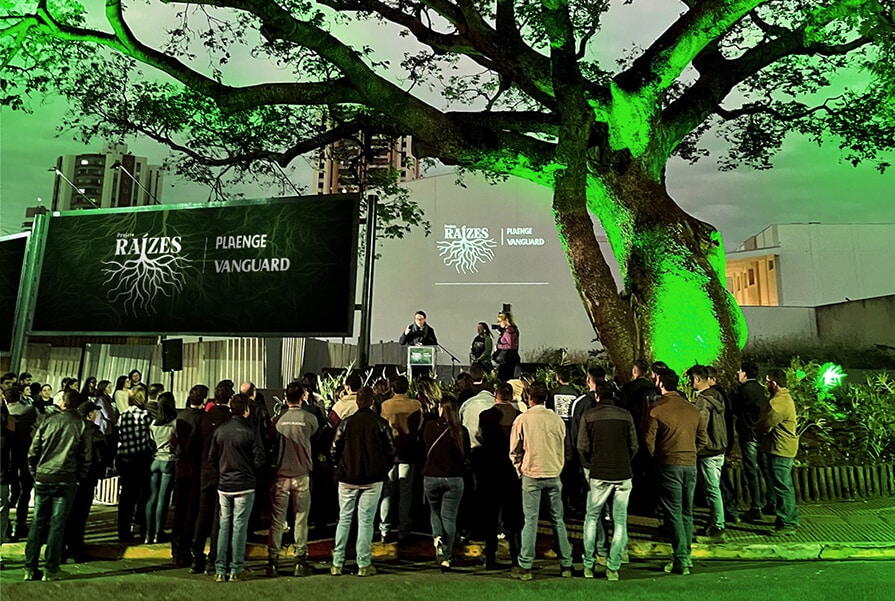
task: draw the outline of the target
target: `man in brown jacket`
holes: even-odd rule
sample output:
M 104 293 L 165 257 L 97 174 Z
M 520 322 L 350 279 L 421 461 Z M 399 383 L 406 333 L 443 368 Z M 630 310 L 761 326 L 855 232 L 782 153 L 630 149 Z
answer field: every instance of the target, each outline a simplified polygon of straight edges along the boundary
M 691 549 L 693 534 L 693 500 L 697 476 L 697 454 L 707 443 L 706 425 L 699 410 L 676 391 L 680 377 L 670 369 L 658 373 L 658 385 L 662 396 L 649 410 L 645 443 L 656 464 L 660 490 L 660 501 L 665 514 L 665 522 L 673 548 L 673 561 L 665 566 L 665 572 L 688 575 L 692 566 Z
M 380 508 L 380 531 L 383 541 L 387 540 L 391 523 L 394 519 L 394 505 L 397 500 L 398 516 L 398 544 L 404 543 L 410 535 L 414 464 L 418 455 L 419 435 L 422 424 L 422 407 L 419 401 L 408 397 L 409 382 L 405 376 L 397 376 L 390 381 L 393 396 L 381 405 L 381 417 L 387 420 L 392 428 L 396 451 L 394 463 L 384 484 Z
M 793 463 L 798 450 L 797 419 L 794 402 L 787 388 L 786 374 L 782 370 L 774 369 L 767 373 L 767 388 L 773 397 L 762 407 L 760 415 L 753 428 L 760 447 L 759 460 L 768 484 L 767 498 L 777 517 L 775 526 L 777 535 L 794 535 L 799 522 L 799 513 L 796 505 L 792 473 Z

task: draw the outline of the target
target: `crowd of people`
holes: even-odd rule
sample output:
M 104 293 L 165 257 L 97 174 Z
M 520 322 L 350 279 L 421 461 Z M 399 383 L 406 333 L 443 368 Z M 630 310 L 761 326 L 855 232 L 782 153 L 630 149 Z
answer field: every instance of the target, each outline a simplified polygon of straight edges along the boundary
M 782 370 L 770 370 L 761 384 L 755 364 L 743 363 L 736 390 L 723 391 L 711 366 L 695 365 L 684 373 L 693 391 L 691 400 L 679 393 L 680 376 L 663 363 L 637 360 L 623 386 L 601 366 L 588 367 L 584 392 L 572 385 L 569 367 L 557 368 L 555 382 L 540 382 L 525 374 L 499 372 L 496 378 L 476 361 L 447 388 L 425 375 L 412 381 L 402 374 L 365 384 L 362 373 L 349 373 L 337 398 L 325 399 L 317 391 L 317 377 L 312 373 L 287 385 L 284 400 L 268 404 L 252 382 L 220 381 L 213 390 L 197 383 L 179 409 L 173 394 L 157 384 L 145 385 L 137 369 L 115 382 L 68 378 L 56 396 L 49 385 L 34 384 L 28 374 L 2 376 L 2 531 L 9 540 L 26 539 L 25 580 L 62 578 L 62 563 L 85 561 L 84 531 L 98 479 L 118 474 L 118 540 L 133 544 L 170 542 L 172 562 L 221 582 L 246 580 L 245 549 L 249 534 L 267 530 L 267 576 L 281 574 L 285 533 L 292 533 L 290 568 L 296 577 L 314 573 L 308 558 L 308 531 L 337 520 L 330 574 L 342 575 L 355 518 L 356 574 L 373 575 L 372 545 L 377 528 L 379 541 L 407 544 L 422 514 L 427 514 L 437 566 L 450 572 L 457 538 L 483 540 L 485 569 L 506 569 L 521 580 L 531 580 L 539 517 L 550 520 L 562 577 L 572 577 L 573 556 L 565 526 L 566 511 L 583 513 L 583 576 L 616 580 L 627 557 L 627 511 L 660 516 L 673 550 L 666 573 L 689 574 L 694 533 L 693 498 L 700 482 L 710 513 L 703 534 L 711 541 L 724 541 L 726 524 L 744 519 L 759 522 L 766 513 L 776 516 L 774 534 L 790 535 L 799 525 L 791 474 L 798 443 L 795 410 Z M 748 485 L 749 510 L 742 516 L 723 472 L 733 446 L 738 444 Z M 511 564 L 497 563 L 498 540 L 502 535 L 509 545 Z M 28 503 L 32 486 L 36 495 L 29 528 Z M 39 550 L 47 545 L 43 572 L 39 568 Z M 501 326 L 506 332 L 513 321 L 505 315 Z M 766 480 L 767 500 L 762 504 L 762 478 Z M 173 492 L 173 520 L 167 519 Z M 418 330 L 427 335 L 424 316 Z

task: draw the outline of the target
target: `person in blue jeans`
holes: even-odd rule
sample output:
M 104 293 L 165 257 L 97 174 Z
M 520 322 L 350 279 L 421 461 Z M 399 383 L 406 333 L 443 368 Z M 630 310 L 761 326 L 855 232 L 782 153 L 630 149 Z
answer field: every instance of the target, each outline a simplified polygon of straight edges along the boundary
M 689 575 L 692 567 L 691 548 L 693 533 L 693 500 L 697 476 L 697 454 L 707 443 L 706 426 L 699 409 L 677 392 L 679 377 L 673 370 L 666 369 L 658 373 L 658 385 L 662 396 L 649 408 L 645 445 L 655 460 L 660 489 L 660 502 L 664 512 L 665 522 L 673 550 L 673 560 L 665 566 L 665 572 Z
M 28 452 L 28 467 L 35 480 L 34 513 L 25 551 L 24 580 L 57 580 L 65 576 L 60 567 L 66 523 L 77 488 L 77 482 L 87 477 L 92 462 L 92 445 L 85 422 L 77 412 L 78 394 L 77 390 L 66 390 L 60 402 L 61 410 L 50 414 L 38 428 Z M 45 558 L 46 572 L 42 574 L 38 567 L 41 546 L 45 536 L 47 543 Z
M 451 569 L 452 552 L 456 534 L 457 517 L 464 491 L 464 476 L 470 449 L 469 431 L 461 425 L 456 399 L 446 394 L 441 400 L 438 407 L 439 419 L 428 421 L 423 433 L 423 441 L 426 454 L 423 469 L 424 491 L 430 510 L 430 521 L 436 558 L 443 572 Z
M 518 562 L 518 568 L 514 568 L 513 575 L 524 581 L 533 580 L 531 570 L 535 555 L 539 513 L 542 494 L 546 493 L 549 504 L 549 515 L 559 553 L 561 577 L 568 578 L 572 576 L 572 551 L 565 526 L 560 475 L 565 461 L 565 421 L 554 412 L 546 408 L 547 388 L 542 382 L 532 383 L 526 394 L 529 410 L 517 417 L 513 423 L 510 436 L 510 455 L 514 466 L 522 481 L 522 503 L 524 518 Z
M 796 505 L 792 471 L 795 457 L 798 451 L 799 443 L 797 432 L 797 416 L 793 400 L 787 388 L 786 374 L 782 370 L 774 369 L 769 371 L 766 380 L 768 389 L 772 396 L 763 409 L 753 429 L 759 441 L 763 471 L 768 482 L 768 501 L 776 516 L 775 529 L 777 535 L 790 535 L 795 533 L 799 523 L 799 512 Z
M 150 434 L 155 446 L 155 450 L 150 467 L 150 496 L 146 506 L 147 542 L 154 544 L 160 541 L 167 518 L 176 464 L 176 455 L 174 450 L 176 411 L 174 394 L 165 391 L 158 398 L 157 417 L 150 427 Z
M 594 578 L 595 552 L 603 551 L 607 580 L 615 581 L 619 580 L 619 570 L 627 548 L 627 513 L 632 487 L 633 472 L 631 462 L 638 450 L 638 438 L 632 415 L 626 409 L 612 405 L 612 389 L 606 381 L 595 385 L 594 395 L 597 405 L 583 413 L 576 445 L 580 460 L 588 475 L 589 489 L 583 535 L 584 551 L 583 561 L 585 578 Z M 606 543 L 605 523 L 600 518 L 604 508 L 611 501 L 613 534 L 607 558 L 605 553 Z
M 758 444 L 753 428 L 759 417 L 763 406 L 767 404 L 767 390 L 758 380 L 759 370 L 753 362 L 743 362 L 738 373 L 739 387 L 730 400 L 743 463 L 743 469 L 749 494 L 750 510 L 743 516 L 747 521 L 758 522 L 763 521 L 761 492 L 763 476 L 758 456 Z
M 251 426 L 247 419 L 250 413 L 250 400 L 245 394 L 235 394 L 228 403 L 233 417 L 214 430 L 208 457 L 209 463 L 219 468 L 218 494 L 220 507 L 220 525 L 217 543 L 215 567 L 215 582 L 238 581 L 247 579 L 245 568 L 245 549 L 250 516 L 255 497 L 256 483 L 256 472 L 264 465 L 265 455 L 258 429 Z
M 384 481 L 394 463 L 395 447 L 392 429 L 388 421 L 375 414 L 373 410 L 374 394 L 371 388 L 364 387 L 357 391 L 356 399 L 357 411 L 340 421 L 333 439 L 331 454 L 336 470 L 340 511 L 330 572 L 334 576 L 342 575 L 349 535 L 355 510 L 358 516 L 358 526 L 356 542 L 356 558 L 359 576 L 370 576 L 377 573 L 372 563 L 372 544 L 374 520 Z

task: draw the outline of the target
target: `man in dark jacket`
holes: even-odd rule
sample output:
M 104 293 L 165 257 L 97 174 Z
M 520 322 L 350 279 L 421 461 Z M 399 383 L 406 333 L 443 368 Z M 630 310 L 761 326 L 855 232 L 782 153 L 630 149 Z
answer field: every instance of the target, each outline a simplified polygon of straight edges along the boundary
M 208 396 L 208 387 L 200 384 L 192 387 L 188 396 L 188 408 L 179 412 L 175 424 L 175 452 L 177 460 L 175 471 L 175 502 L 174 520 L 172 528 L 172 558 L 175 565 L 186 567 L 191 565 L 193 540 L 199 509 L 200 487 L 200 475 L 202 467 L 202 450 L 203 444 L 200 426 L 201 417 L 205 415 L 204 406 Z
M 209 569 L 213 569 L 215 563 L 219 524 L 218 482 L 219 476 L 217 465 L 210 463 L 208 458 L 214 431 L 232 417 L 227 403 L 232 395 L 232 386 L 226 381 L 222 381 L 215 388 L 213 404 L 206 406 L 206 412 L 199 418 L 199 431 L 202 449 L 200 461 L 200 484 L 199 503 L 195 526 L 193 541 L 191 574 L 202 573 Z M 210 536 L 209 553 L 206 562 L 205 545 Z
M 209 464 L 217 466 L 219 473 L 218 490 L 220 509 L 220 527 L 217 544 L 215 568 L 215 582 L 231 581 L 245 580 L 245 548 L 250 516 L 256 493 L 256 471 L 264 465 L 264 448 L 258 430 L 250 425 L 247 419 L 250 414 L 250 399 L 242 394 L 236 394 L 230 401 L 231 419 L 216 429 L 213 435 L 208 456 Z
M 2 543 L 5 536 L 8 523 L 10 506 L 9 501 L 9 485 L 11 477 L 12 450 L 14 431 L 14 424 L 11 419 L 6 404 L 0 398 L 0 548 L 2 548 Z M 2 566 L 2 557 L 0 557 L 0 566 Z
M 29 512 L 28 508 L 34 483 L 28 468 L 27 456 L 32 440 L 32 435 L 39 416 L 35 408 L 24 401 L 18 388 L 12 386 L 3 393 L 11 421 L 13 425 L 13 435 L 10 441 L 11 447 L 11 464 L 9 468 L 10 506 L 16 508 L 16 516 L 14 528 L 11 532 L 7 532 L 13 541 L 24 539 L 28 534 L 27 520 Z
M 598 383 L 595 389 L 596 406 L 584 414 L 576 443 L 581 462 L 589 476 L 589 492 L 584 527 L 584 578 L 594 578 L 595 548 L 598 556 L 604 551 L 600 563 L 605 562 L 607 579 L 614 582 L 619 579 L 619 571 L 627 546 L 627 512 L 632 486 L 632 473 L 631 461 L 638 449 L 637 433 L 632 416 L 627 410 L 602 402 L 611 397 L 612 392 L 608 383 Z M 605 526 L 600 518 L 604 507 L 608 502 L 612 505 L 613 536 L 607 553 Z
M 28 456 L 28 465 L 35 482 L 34 514 L 25 551 L 24 580 L 39 580 L 41 575 L 38 565 L 41 544 L 46 534 L 47 545 L 45 560 L 46 573 L 42 575 L 44 581 L 57 580 L 64 576 L 60 569 L 65 526 L 77 488 L 77 483 L 87 477 L 91 467 L 92 446 L 86 423 L 77 412 L 78 392 L 74 390 L 66 390 L 60 403 L 61 411 L 53 412 L 38 428 L 31 445 Z
M 479 441 L 479 456 L 481 464 L 481 498 L 486 502 L 480 509 L 485 538 L 484 556 L 486 569 L 495 569 L 498 538 L 498 517 L 501 516 L 514 566 L 518 566 L 518 558 L 521 542 L 521 531 L 523 524 L 521 484 L 508 453 L 511 429 L 514 421 L 521 414 L 513 400 L 513 389 L 510 384 L 502 383 L 497 386 L 495 393 L 495 405 L 479 414 L 479 427 L 476 436 Z
M 767 395 L 765 387 L 757 380 L 759 373 L 758 367 L 753 362 L 743 362 L 738 373 L 739 387 L 732 397 L 732 407 L 735 423 L 735 428 L 742 456 L 744 473 L 748 487 L 750 499 L 750 509 L 743 517 L 748 521 L 759 522 L 763 520 L 762 513 L 761 492 L 763 475 L 760 470 L 758 458 L 759 446 L 753 429 L 763 408 L 767 403 Z
M 723 542 L 725 538 L 725 515 L 721 489 L 721 477 L 728 445 L 727 432 L 727 410 L 725 400 L 720 391 L 712 387 L 707 366 L 695 365 L 687 371 L 687 375 L 695 392 L 694 404 L 699 410 L 706 425 L 707 443 L 697 454 L 698 471 L 702 481 L 704 495 L 709 508 L 709 520 L 704 534 L 716 542 Z
M 675 372 L 669 369 L 658 374 L 659 388 L 663 396 L 649 409 L 645 444 L 656 462 L 660 488 L 660 502 L 665 513 L 665 521 L 673 549 L 673 561 L 665 565 L 665 571 L 688 575 L 692 566 L 691 549 L 693 534 L 693 499 L 696 485 L 697 465 L 697 453 L 706 445 L 707 437 L 705 424 L 698 409 L 677 392 L 679 377 Z
M 65 544 L 67 557 L 77 563 L 81 563 L 87 560 L 84 537 L 97 483 L 104 475 L 109 459 L 109 453 L 106 442 L 106 438 L 100 429 L 94 422 L 99 406 L 90 401 L 79 403 L 77 412 L 85 421 L 92 451 L 91 458 L 91 467 L 86 477 L 78 482 L 77 490 L 66 526 L 65 537 Z
M 371 548 L 375 515 L 383 483 L 394 463 L 395 449 L 392 429 L 388 421 L 376 415 L 372 408 L 375 395 L 370 387 L 363 387 L 358 391 L 356 400 L 358 411 L 340 422 L 333 440 L 332 458 L 337 467 L 336 476 L 339 483 L 339 499 L 340 513 L 336 533 L 331 574 L 336 576 L 342 574 L 347 544 L 355 507 L 357 507 L 358 523 L 356 546 L 356 558 L 359 576 L 369 576 L 377 573 L 372 562 Z

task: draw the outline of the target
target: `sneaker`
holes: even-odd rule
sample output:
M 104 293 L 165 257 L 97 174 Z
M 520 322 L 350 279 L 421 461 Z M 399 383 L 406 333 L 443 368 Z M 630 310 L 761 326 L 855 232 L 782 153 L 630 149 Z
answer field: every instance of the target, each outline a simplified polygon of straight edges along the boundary
M 584 566 L 583 571 L 583 575 L 585 579 L 590 579 L 594 578 L 594 571 L 593 567 Z
M 771 534 L 774 536 L 791 536 L 797 533 L 797 528 L 793 526 L 782 526 L 774 529 L 776 530 Z
M 565 567 L 561 567 L 561 572 L 560 574 L 562 578 L 572 578 L 573 574 L 573 570 L 571 566 Z
M 616 570 L 607 569 L 606 572 L 606 577 L 608 581 L 618 581 L 619 579 L 619 572 L 620 571 Z
M 726 539 L 726 533 L 724 528 L 719 528 L 715 526 L 711 526 L 706 529 L 705 536 L 713 540 L 713 542 L 724 542 Z
M 42 579 L 43 575 L 42 571 L 36 568 L 24 568 L 23 573 L 23 581 L 39 581 Z
M 681 565 L 674 562 L 669 562 L 664 566 L 663 571 L 667 574 L 672 573 L 682 575 L 690 575 L 690 567 Z
M 222 583 L 227 582 L 227 580 L 226 575 L 222 574 L 215 574 L 214 578 L 214 582 L 217 583 Z
M 514 566 L 511 572 L 511 576 L 518 579 L 522 581 L 530 581 L 533 579 L 533 575 L 530 569 L 521 568 L 521 567 Z
M 760 509 L 751 509 L 742 516 L 745 521 L 749 522 L 760 523 L 764 521 L 764 515 Z
M 343 571 L 342 566 L 332 565 L 331 564 L 330 570 L 330 574 L 333 576 L 339 576 L 343 575 Z
M 448 560 L 442 560 L 440 563 L 440 568 L 443 574 L 444 573 L 450 572 L 451 568 L 451 562 Z
M 189 574 L 205 574 L 205 566 L 202 564 L 192 564 L 189 570 Z
M 362 577 L 366 577 L 371 576 L 377 574 L 376 568 L 371 564 L 370 565 L 358 568 L 357 576 Z
M 436 560 L 439 560 L 444 557 L 442 537 L 437 536 L 433 538 L 433 543 L 435 550 Z
M 229 582 L 243 582 L 252 579 L 253 575 L 250 570 L 247 569 L 237 574 L 231 574 L 229 578 Z
M 608 558 L 605 556 L 597 555 L 596 558 L 596 563 L 601 566 L 602 566 L 606 567 Z
M 304 577 L 313 575 L 313 567 L 303 560 L 298 560 L 296 563 L 293 574 L 294 577 Z
M 43 582 L 57 581 L 61 580 L 67 577 L 66 573 L 60 570 L 52 571 L 53 572 L 48 571 L 43 575 L 42 580 Z

